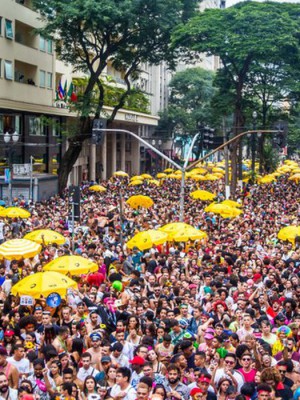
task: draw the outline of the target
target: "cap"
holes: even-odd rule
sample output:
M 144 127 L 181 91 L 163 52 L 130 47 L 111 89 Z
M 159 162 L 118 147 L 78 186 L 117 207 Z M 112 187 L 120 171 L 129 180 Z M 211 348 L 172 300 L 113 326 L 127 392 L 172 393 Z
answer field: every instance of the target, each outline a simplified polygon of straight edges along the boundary
M 90 335 L 91 341 L 94 342 L 100 340 L 101 340 L 101 336 L 97 333 L 94 333 Z
M 214 338 L 214 337 L 215 336 L 210 333 L 205 333 L 204 338 L 205 339 L 210 340 Z
M 179 325 L 183 327 L 187 327 L 188 325 L 188 321 L 187 321 L 184 319 L 180 319 L 179 321 Z
M 4 333 L 4 336 L 10 337 L 14 335 L 16 333 L 12 330 L 8 330 L 10 329 L 6 330 Z
M 211 380 L 211 379 L 204 375 L 201 375 L 198 380 L 198 382 L 205 382 L 209 384 L 210 384 Z
M 142 357 L 138 356 L 134 356 L 134 358 L 128 362 L 130 362 L 130 364 L 134 365 L 138 365 L 143 366 L 145 364 L 145 360 Z
M 103 356 L 101 359 L 101 363 L 106 363 L 107 361 L 107 363 L 112 361 L 110 357 L 108 356 Z
M 203 390 L 199 389 L 201 388 L 196 387 L 194 388 L 190 391 L 190 396 L 193 396 L 199 393 L 203 393 Z
M 197 285 L 195 284 L 190 284 L 189 287 L 189 289 L 197 289 Z

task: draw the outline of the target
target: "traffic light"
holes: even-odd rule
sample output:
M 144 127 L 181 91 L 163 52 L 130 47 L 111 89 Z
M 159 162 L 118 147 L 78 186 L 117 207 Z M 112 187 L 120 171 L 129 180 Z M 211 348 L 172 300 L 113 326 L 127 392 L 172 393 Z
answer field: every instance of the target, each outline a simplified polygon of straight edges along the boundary
M 92 143 L 97 145 L 101 145 L 103 142 L 104 136 L 104 132 L 101 130 L 106 128 L 106 120 L 100 119 L 95 119 L 93 120 L 92 137 Z

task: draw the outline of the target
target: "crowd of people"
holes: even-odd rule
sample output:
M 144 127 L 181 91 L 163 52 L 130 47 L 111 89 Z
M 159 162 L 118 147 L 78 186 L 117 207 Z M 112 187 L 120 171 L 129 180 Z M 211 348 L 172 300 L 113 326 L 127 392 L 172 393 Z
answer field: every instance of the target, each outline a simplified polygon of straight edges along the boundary
M 158 186 L 145 183 L 137 187 L 130 187 L 126 178 L 115 178 L 101 183 L 108 190 L 100 193 L 90 192 L 88 183 L 81 185 L 81 218 L 71 235 L 68 228 L 68 193 L 40 203 L 15 202 L 32 212 L 29 219 L 0 220 L 0 241 L 20 237 L 35 229 L 50 228 L 66 236 L 66 244 L 44 246 L 40 254 L 31 259 L 2 261 L 0 265 L 0 397 L 6 400 L 61 399 L 86 400 L 270 400 L 300 399 L 300 250 L 297 240 L 293 243 L 280 241 L 277 236 L 279 230 L 288 225 L 300 225 L 300 186 L 283 176 L 270 185 L 247 185 L 237 193 L 237 200 L 242 206 L 243 214 L 233 219 L 226 219 L 203 211 L 208 203 L 192 199 L 189 194 L 198 184 L 189 180 L 186 185 L 184 222 L 206 232 L 209 239 L 181 243 L 171 242 L 142 251 L 137 248 L 127 249 L 126 242 L 138 231 L 158 228 L 168 223 L 179 221 L 179 181 L 165 180 Z M 50 308 L 42 295 L 32 306 L 20 305 L 20 299 L 11 294 L 11 287 L 26 276 L 43 270 L 43 266 L 55 258 L 73 254 L 88 258 L 99 264 L 99 271 L 76 277 L 79 288 L 70 290 L 57 308 Z M 155 202 L 152 208 L 133 210 L 124 202 L 131 194 L 148 194 Z M 201 183 L 201 187 L 216 193 L 218 202 L 225 198 L 222 180 Z M 121 288 L 112 284 L 117 281 L 122 282 Z

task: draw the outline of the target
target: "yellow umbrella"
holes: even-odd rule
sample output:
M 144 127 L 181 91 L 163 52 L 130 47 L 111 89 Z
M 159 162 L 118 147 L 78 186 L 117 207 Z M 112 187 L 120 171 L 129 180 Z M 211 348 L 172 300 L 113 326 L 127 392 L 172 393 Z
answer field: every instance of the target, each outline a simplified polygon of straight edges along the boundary
M 189 227 L 193 227 L 191 225 L 181 222 L 174 222 L 165 225 L 160 228 L 159 229 L 159 230 L 164 232 L 170 235 L 171 234 L 178 232 L 182 229 Z
M 300 236 L 300 226 L 287 226 L 283 228 L 278 232 L 278 238 L 282 240 L 286 240 L 294 244 L 296 236 Z
M 238 208 L 231 207 L 225 204 L 222 204 L 212 203 L 203 210 L 206 212 L 210 212 L 221 215 L 222 217 L 227 218 L 232 218 L 237 216 L 241 214 L 242 212 L 243 211 L 236 209 Z
M 191 179 L 198 181 L 205 181 L 206 179 L 207 178 L 203 175 L 197 174 L 198 175 L 193 175 L 192 174 Z
M 90 191 L 101 192 L 105 192 L 106 190 L 106 188 L 100 185 L 92 185 L 94 186 L 90 186 L 89 189 Z
M 122 171 L 117 171 L 112 175 L 122 177 L 128 177 L 128 174 L 126 172 Z
M 168 238 L 168 234 L 164 232 L 155 230 L 150 230 L 146 231 L 143 231 L 138 233 L 126 243 L 128 248 L 138 247 L 142 251 L 150 248 L 154 245 L 162 244 L 166 242 Z
M 138 176 L 134 176 L 130 178 L 131 181 L 138 180 L 142 180 L 143 182 L 144 178 L 144 177 L 140 175 L 136 175 Z
M 300 177 L 300 173 L 297 173 L 293 175 L 288 178 L 289 180 L 293 180 L 297 183 L 299 183 Z
M 20 218 L 24 219 L 29 218 L 31 214 L 26 210 L 22 208 L 16 207 L 9 207 L 0 210 L 0 215 L 1 217 L 16 218 Z
M 207 170 L 204 168 L 198 167 L 200 168 L 195 168 L 190 171 L 192 174 L 200 174 L 202 175 L 207 173 Z
M 181 179 L 181 175 L 173 173 L 172 172 L 169 176 L 168 174 L 168 178 L 173 179 L 179 179 L 177 180 Z
M 141 175 L 141 176 L 146 179 L 152 179 L 152 176 L 149 174 L 145 174 L 147 173 Z
M 163 173 L 159 173 L 155 176 L 159 179 L 166 178 L 167 176 L 167 174 Z
M 27 258 L 31 258 L 40 253 L 42 247 L 39 244 L 27 239 L 12 239 L 7 241 L 0 245 L 0 257 L 10 260 L 19 260 Z
M 46 297 L 52 293 L 57 293 L 61 296 L 65 297 L 69 288 L 77 288 L 77 283 L 68 277 L 57 272 L 51 272 L 41 272 L 30 275 L 26 277 L 20 281 L 12 287 L 11 292 L 14 295 L 26 295 L 31 296 L 37 299 L 42 297 Z
M 42 244 L 48 245 L 49 244 L 55 243 L 59 245 L 64 244 L 66 240 L 64 236 L 59 233 L 56 232 L 49 229 L 43 229 L 39 230 L 36 230 L 29 233 L 24 236 L 24 239 L 30 240 L 37 243 Z
M 59 272 L 63 274 L 78 275 L 86 274 L 92 272 L 98 271 L 98 265 L 91 260 L 80 256 L 67 255 L 65 256 L 59 257 L 51 261 L 43 267 L 43 271 L 50 271 Z
M 134 180 L 130 182 L 128 186 L 135 186 L 142 185 L 143 183 L 143 181 L 141 180 Z
M 166 173 L 172 173 L 174 170 L 172 168 L 168 168 L 163 171 Z
M 169 240 L 172 240 L 178 242 L 185 242 L 189 240 L 195 241 L 196 240 L 200 240 L 208 237 L 206 233 L 191 226 L 188 226 L 183 228 L 178 231 L 171 234 L 169 234 Z
M 214 172 L 225 174 L 225 173 L 224 169 L 218 167 L 214 167 L 212 170 L 213 173 L 216 173 Z
M 152 185 L 159 186 L 160 184 L 160 182 L 158 180 L 152 179 L 147 182 L 150 184 L 154 184 Z
M 142 195 L 133 195 L 135 196 L 131 196 L 126 202 L 131 208 L 136 209 L 139 207 L 145 208 L 149 208 L 153 206 L 154 202 L 153 201 L 150 197 Z
M 211 180 L 212 181 L 220 179 L 216 176 L 212 174 L 208 174 L 205 176 L 205 180 Z
M 241 204 L 235 201 L 227 199 L 227 200 L 222 201 L 220 204 L 224 204 L 230 206 L 230 207 L 234 207 L 241 208 L 242 206 Z
M 273 176 L 271 175 L 267 175 L 263 177 L 262 177 L 259 182 L 261 184 L 268 184 L 273 182 L 277 179 Z
M 190 196 L 194 199 L 198 199 L 204 201 L 212 201 L 216 196 L 216 195 L 210 192 L 203 190 L 197 190 L 191 193 L 190 192 Z

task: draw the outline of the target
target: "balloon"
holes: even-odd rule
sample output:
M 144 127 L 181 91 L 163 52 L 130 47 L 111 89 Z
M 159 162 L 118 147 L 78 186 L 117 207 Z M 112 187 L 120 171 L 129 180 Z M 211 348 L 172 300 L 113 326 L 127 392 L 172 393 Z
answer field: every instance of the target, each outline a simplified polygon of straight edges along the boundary
M 121 281 L 114 281 L 112 285 L 112 286 L 115 290 L 119 292 L 122 291 L 123 287 L 123 285 Z

